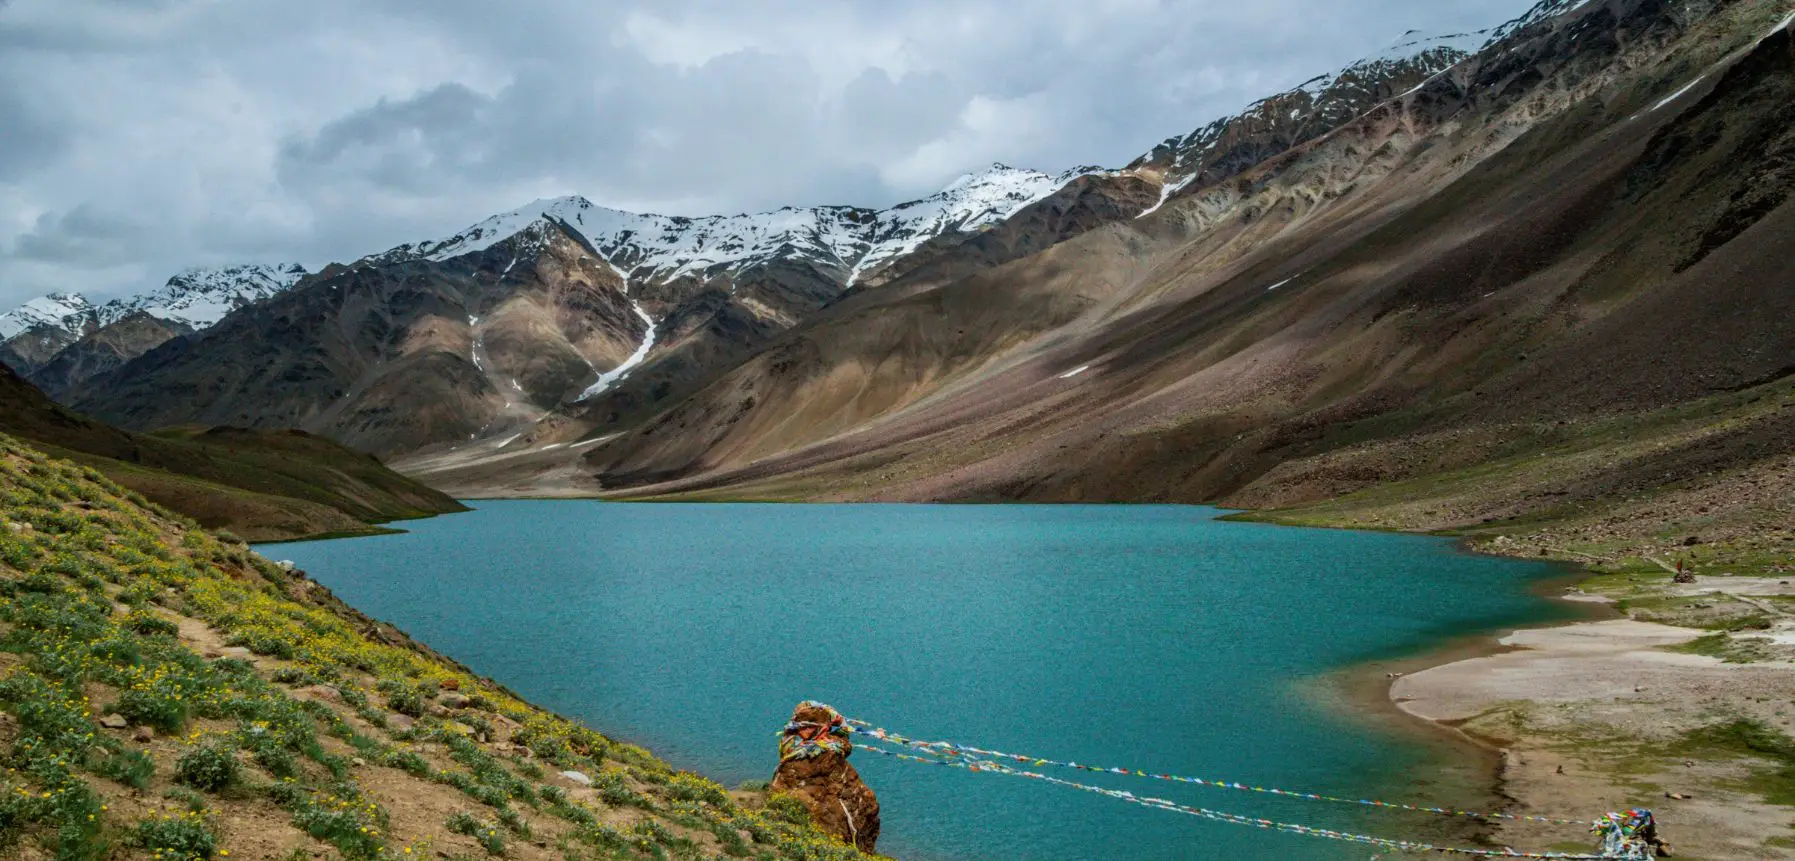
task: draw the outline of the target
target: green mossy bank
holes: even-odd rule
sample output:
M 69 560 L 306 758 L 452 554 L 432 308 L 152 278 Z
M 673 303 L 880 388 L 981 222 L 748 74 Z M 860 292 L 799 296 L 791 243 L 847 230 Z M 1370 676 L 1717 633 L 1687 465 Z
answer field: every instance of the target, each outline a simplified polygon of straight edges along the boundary
M 699 776 L 673 771 L 649 753 L 528 705 L 503 688 L 343 605 L 328 590 L 113 483 L 91 468 L 56 459 L 0 435 L 0 764 L 0 856 L 61 859 L 376 858 L 670 859 L 735 858 L 843 861 L 864 856 L 812 829 L 791 799 L 726 789 Z

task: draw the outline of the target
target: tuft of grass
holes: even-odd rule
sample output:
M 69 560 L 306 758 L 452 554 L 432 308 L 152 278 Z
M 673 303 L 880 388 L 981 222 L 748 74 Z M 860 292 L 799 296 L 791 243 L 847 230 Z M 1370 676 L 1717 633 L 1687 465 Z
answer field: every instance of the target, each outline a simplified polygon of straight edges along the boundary
M 179 757 L 176 763 L 175 777 L 178 783 L 203 791 L 215 793 L 225 790 L 239 779 L 239 765 L 233 753 L 221 746 L 211 745 L 200 745 L 191 749 Z
M 485 822 L 466 812 L 459 812 L 448 818 L 445 825 L 450 832 L 472 837 L 491 855 L 503 854 L 505 847 L 505 837 L 496 825 Z
M 139 822 L 129 841 L 153 858 L 198 859 L 205 861 L 214 857 L 218 850 L 217 841 L 205 819 L 198 813 L 191 812 L 179 815 L 162 816 Z
M 102 762 L 96 769 L 99 774 L 131 788 L 141 790 L 146 789 L 154 774 L 155 768 L 154 760 L 142 751 L 130 750 L 117 753 Z

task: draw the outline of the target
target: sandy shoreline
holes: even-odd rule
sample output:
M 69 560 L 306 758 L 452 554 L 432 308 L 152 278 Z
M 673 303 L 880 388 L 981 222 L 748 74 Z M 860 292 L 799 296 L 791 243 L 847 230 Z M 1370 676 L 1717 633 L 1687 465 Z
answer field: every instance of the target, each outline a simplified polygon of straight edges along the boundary
M 1678 748 L 1682 734 L 1731 716 L 1789 730 L 1793 719 L 1781 707 L 1795 702 L 1795 673 L 1786 662 L 1731 663 L 1687 648 L 1714 631 L 1638 620 L 1611 609 L 1613 598 L 1564 587 L 1568 580 L 1550 583 L 1551 597 L 1589 610 L 1584 618 L 1475 637 L 1405 660 L 1357 668 L 1366 696 L 1376 689 L 1380 707 L 1476 748 L 1489 769 L 1491 797 L 1506 800 L 1507 812 L 1578 819 L 1637 805 L 1656 810 L 1680 858 L 1795 859 L 1795 845 L 1788 842 L 1792 813 L 1741 790 L 1755 763 L 1730 756 L 1705 756 Z M 1739 595 L 1795 595 L 1789 582 L 1745 577 L 1701 577 L 1696 584 L 1670 586 L 1663 594 L 1701 608 L 1705 602 L 1754 599 Z M 1563 827 L 1505 823 L 1480 835 L 1524 851 L 1577 849 L 1591 845 L 1585 835 L 1568 835 Z M 1780 643 L 1795 626 L 1793 617 L 1753 642 Z

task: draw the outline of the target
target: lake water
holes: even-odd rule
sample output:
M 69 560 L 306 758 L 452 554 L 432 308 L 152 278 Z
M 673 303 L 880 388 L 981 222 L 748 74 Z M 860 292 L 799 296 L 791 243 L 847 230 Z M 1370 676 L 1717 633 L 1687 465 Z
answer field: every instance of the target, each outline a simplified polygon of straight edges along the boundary
M 1559 611 L 1527 591 L 1551 566 L 1467 555 L 1436 538 L 1219 522 L 1215 509 L 1167 506 L 622 505 L 592 501 L 489 501 L 463 514 L 404 524 L 408 534 L 264 547 L 270 558 L 290 559 L 359 609 L 394 624 L 534 701 L 729 784 L 770 778 L 777 760 L 775 735 L 798 700 L 816 699 L 899 732 L 1046 757 L 1346 795 L 1426 802 L 1465 784 L 1441 748 L 1354 715 L 1323 680 L 1343 666 L 1405 654 L 1476 631 L 1552 618 Z M 907 859 L 1364 859 L 1370 848 L 1209 822 L 1033 781 L 906 763 L 861 752 L 852 759 L 884 805 L 883 851 Z M 1200 806 L 1396 837 L 1441 836 L 1438 823 L 1344 807 L 1105 775 L 1093 781 Z

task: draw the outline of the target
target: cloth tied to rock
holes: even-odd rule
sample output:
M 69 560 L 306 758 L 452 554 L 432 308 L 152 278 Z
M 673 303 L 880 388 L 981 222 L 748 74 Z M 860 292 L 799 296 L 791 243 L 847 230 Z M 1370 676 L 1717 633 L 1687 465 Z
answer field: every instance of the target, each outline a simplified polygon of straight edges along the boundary
M 821 711 L 826 712 L 828 719 L 824 721 L 794 719 L 787 724 L 781 733 L 780 747 L 781 761 L 812 758 L 827 752 L 838 752 L 846 756 L 851 754 L 852 744 L 849 737 L 850 732 L 841 714 L 828 705 L 813 701 L 806 701 L 798 707 L 799 713 Z
M 797 707 L 780 735 L 780 762 L 769 787 L 771 793 L 788 795 L 803 804 L 816 827 L 867 853 L 874 853 L 880 830 L 880 812 L 876 794 L 866 785 L 848 759 L 853 747 L 844 718 L 833 707 L 807 700 Z
M 1647 809 L 1636 808 L 1621 812 L 1610 812 L 1594 822 L 1592 829 L 1600 841 L 1598 848 L 1603 857 L 1636 861 L 1654 858 L 1656 845 L 1656 824 L 1652 812 Z

